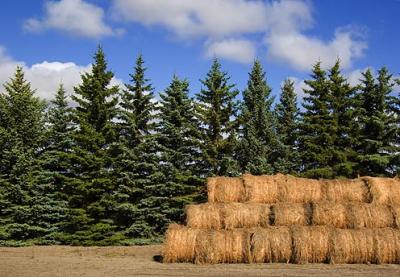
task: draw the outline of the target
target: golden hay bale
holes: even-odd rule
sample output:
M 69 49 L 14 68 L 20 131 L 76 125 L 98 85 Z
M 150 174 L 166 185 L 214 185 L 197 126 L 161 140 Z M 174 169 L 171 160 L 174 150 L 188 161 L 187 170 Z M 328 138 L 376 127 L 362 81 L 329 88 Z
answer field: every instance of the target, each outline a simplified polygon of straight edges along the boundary
M 242 177 L 246 193 L 245 197 L 247 202 L 260 203 L 273 203 L 277 202 L 278 186 L 276 180 L 277 178 L 281 178 L 282 174 L 274 175 L 276 176 L 270 175 L 255 176 L 248 174 L 244 174 Z
M 389 263 L 400 263 L 400 235 L 399 231 L 394 229 L 388 228 L 378 228 L 374 230 L 374 246 L 375 258 L 373 262 L 378 264 Z
M 191 228 L 210 229 L 223 229 L 223 224 L 222 211 L 224 207 L 224 203 L 204 203 L 206 204 L 192 205 L 188 205 L 185 207 L 186 213 L 186 223 L 187 227 Z
M 372 202 L 378 204 L 386 204 L 390 205 L 392 204 L 397 205 L 395 204 L 400 204 L 400 178 L 391 178 L 369 177 L 365 177 L 363 178 L 367 183 L 369 187 L 372 199 Z
M 393 215 L 394 220 L 394 224 L 396 228 L 400 229 L 400 205 L 392 205 L 391 207 Z
M 196 241 L 199 230 L 195 229 L 190 229 L 180 225 L 175 224 L 171 224 L 168 229 L 166 233 L 166 237 L 163 248 L 163 262 L 169 263 L 178 262 L 194 262 L 195 258 L 195 251 Z
M 357 230 L 349 229 L 336 229 L 333 233 L 331 244 L 331 250 L 330 261 L 333 263 L 340 263 L 338 264 L 347 263 L 351 264 L 358 263 L 371 263 L 374 259 L 374 234 L 373 230 L 369 229 L 361 229 Z
M 190 205 L 186 206 L 186 216 L 187 227 L 191 228 L 210 229 L 217 229 L 215 230 L 224 229 L 242 228 L 261 227 L 265 227 L 269 225 L 269 219 L 270 209 L 269 205 L 264 204 L 246 203 L 204 203 L 206 204 L 194 205 Z
M 236 229 L 232 230 L 203 230 L 198 233 L 196 242 L 195 255 L 195 263 L 200 264 L 232 263 L 244 263 L 249 262 L 250 256 L 250 237 L 248 231 L 244 229 Z
M 370 202 L 369 190 L 362 178 L 356 179 L 347 179 L 321 180 L 323 187 L 324 193 L 324 197 L 326 201 L 339 202 Z
M 252 232 L 251 239 L 251 261 L 257 263 L 268 263 L 277 262 L 281 263 L 283 262 L 287 263 L 290 261 L 292 254 L 292 240 L 290 231 L 288 227 L 270 227 L 268 228 L 260 228 L 256 229 Z
M 311 209 L 310 204 L 306 203 L 278 203 L 271 206 L 271 216 L 273 220 L 275 226 L 281 226 L 302 225 L 309 225 L 311 218 Z
M 234 177 L 210 177 L 207 182 L 208 200 L 210 202 L 242 202 L 245 195 L 245 192 L 242 179 Z
M 244 203 L 232 203 L 224 205 L 223 213 L 223 228 L 227 229 L 238 228 L 264 227 L 269 226 L 270 206 L 266 204 L 250 203 L 242 204 Z
M 386 205 L 379 205 L 364 203 L 352 203 L 347 205 L 348 209 L 348 224 L 347 228 L 355 229 L 364 228 L 373 228 L 394 227 L 395 224 L 392 211 L 390 207 Z
M 329 261 L 330 247 L 330 240 L 332 229 L 328 227 L 324 226 L 295 226 L 291 227 L 293 243 L 293 262 L 301 264 L 308 263 L 321 263 Z
M 321 183 L 317 180 L 302 178 L 295 177 L 290 175 L 286 175 L 285 178 L 280 178 L 278 181 L 278 201 L 281 202 L 300 203 L 315 202 L 320 201 L 323 197 L 323 188 Z
M 347 205 L 342 203 L 326 202 L 321 202 L 317 203 L 312 203 L 312 225 L 332 226 L 338 228 L 347 228 L 348 224 L 348 212 Z

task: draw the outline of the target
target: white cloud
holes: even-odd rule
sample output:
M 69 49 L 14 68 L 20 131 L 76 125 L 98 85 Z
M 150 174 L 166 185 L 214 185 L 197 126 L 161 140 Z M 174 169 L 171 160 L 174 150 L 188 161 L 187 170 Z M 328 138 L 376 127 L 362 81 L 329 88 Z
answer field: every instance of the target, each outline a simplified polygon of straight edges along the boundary
M 212 42 L 207 44 L 206 57 L 217 57 L 224 58 L 245 64 L 251 63 L 255 59 L 256 51 L 254 44 L 250 41 L 242 39 L 228 39 Z
M 117 35 L 122 33 L 123 31 L 119 29 L 114 29 L 104 22 L 104 13 L 103 9 L 95 5 L 86 2 L 82 0 L 63 0 L 59 1 L 50 1 L 45 4 L 45 15 L 42 19 L 32 18 L 25 21 L 24 28 L 29 31 L 38 32 L 49 29 L 53 29 L 69 33 L 70 35 L 83 37 L 96 38 L 104 36 Z
M 364 41 L 356 36 L 354 30 L 338 28 L 331 40 L 325 41 L 317 37 L 313 37 L 303 32 L 311 29 L 313 25 L 312 7 L 309 1 L 293 0 L 273 0 L 269 1 L 253 0 L 167 0 L 113 0 L 113 9 L 115 17 L 128 22 L 134 22 L 149 26 L 163 26 L 182 39 L 200 38 L 206 40 L 204 45 L 206 56 L 210 56 L 210 51 L 213 50 L 222 57 L 243 63 L 244 59 L 230 52 L 250 53 L 255 52 L 254 47 L 255 43 L 249 43 L 249 36 L 255 34 L 265 36 L 264 42 L 267 47 L 267 57 L 275 61 L 286 64 L 291 67 L 300 71 L 310 70 L 311 65 L 319 59 L 327 66 L 331 65 L 339 55 L 341 59 L 343 67 L 348 68 L 354 59 L 361 57 L 367 45 Z M 211 47 L 209 41 L 213 41 L 217 51 Z M 225 45 L 228 49 L 221 49 Z M 248 41 L 245 46 L 244 41 Z
M 36 89 L 37 96 L 48 100 L 52 99 L 60 83 L 63 83 L 68 94 L 72 94 L 74 86 L 78 85 L 81 81 L 81 74 L 91 70 L 91 65 L 78 65 L 72 62 L 48 62 L 46 61 L 29 66 L 24 62 L 15 60 L 6 53 L 5 48 L 0 46 L 0 85 L 2 85 L 10 79 L 13 75 L 17 66 L 22 66 L 24 70 L 26 79 L 31 82 L 32 89 Z M 119 85 L 123 82 L 117 78 L 113 78 L 112 85 Z

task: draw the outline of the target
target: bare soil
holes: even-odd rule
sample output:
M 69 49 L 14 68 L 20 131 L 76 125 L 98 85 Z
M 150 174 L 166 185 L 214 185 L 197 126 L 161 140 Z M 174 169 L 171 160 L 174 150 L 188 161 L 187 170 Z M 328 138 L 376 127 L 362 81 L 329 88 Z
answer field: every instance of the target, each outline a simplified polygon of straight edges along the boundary
M 161 254 L 161 245 L 153 246 L 111 247 L 91 247 L 41 246 L 18 248 L 0 248 L 0 277 L 56 277 L 60 276 L 71 277 L 98 277 L 105 276 L 110 277 L 135 276 L 381 276 L 400 276 L 400 265 L 339 265 L 317 264 L 300 265 L 286 264 L 233 264 L 211 265 L 176 264 L 165 264 L 155 261 L 154 258 Z

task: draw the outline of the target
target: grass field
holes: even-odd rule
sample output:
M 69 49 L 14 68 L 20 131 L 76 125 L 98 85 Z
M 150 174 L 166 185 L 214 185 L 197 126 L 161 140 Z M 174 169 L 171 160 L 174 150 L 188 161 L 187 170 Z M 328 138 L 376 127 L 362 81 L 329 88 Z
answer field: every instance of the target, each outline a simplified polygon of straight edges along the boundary
M 56 277 L 61 276 L 65 277 L 76 276 L 85 277 L 116 276 L 120 277 L 125 276 L 400 276 L 400 265 L 339 265 L 317 264 L 302 265 L 284 264 L 230 264 L 208 265 L 178 264 L 164 264 L 153 260 L 161 253 L 161 245 L 154 246 L 112 247 L 68 247 L 60 246 L 12 248 L 0 248 L 0 277 Z

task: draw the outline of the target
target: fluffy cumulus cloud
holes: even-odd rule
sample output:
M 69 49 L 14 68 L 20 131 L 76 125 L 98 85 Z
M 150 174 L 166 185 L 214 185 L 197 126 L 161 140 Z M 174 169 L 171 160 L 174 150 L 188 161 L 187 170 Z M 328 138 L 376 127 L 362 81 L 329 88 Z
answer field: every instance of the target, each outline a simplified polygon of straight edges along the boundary
M 88 3 L 82 0 L 63 0 L 59 1 L 50 1 L 45 4 L 45 14 L 43 18 L 31 18 L 25 21 L 24 26 L 25 30 L 35 32 L 40 32 L 49 29 L 53 29 L 68 33 L 71 35 L 76 36 L 94 38 L 119 34 L 123 32 L 121 29 L 114 29 L 104 22 L 104 13 L 103 9 L 93 4 Z
M 353 60 L 361 56 L 367 45 L 351 28 L 338 28 L 334 33 L 332 39 L 326 41 L 306 34 L 314 25 L 310 1 L 292 0 L 273 0 L 269 1 L 253 0 L 167 0 L 113 0 L 113 12 L 116 18 L 149 26 L 163 26 L 177 36 L 183 39 L 201 38 L 205 40 L 204 45 L 206 56 L 215 55 L 247 64 L 256 56 L 255 43 L 249 40 L 254 34 L 264 36 L 264 46 L 267 50 L 267 58 L 286 64 L 300 71 L 309 70 L 311 64 L 320 59 L 327 68 L 340 56 L 342 64 L 345 68 L 350 67 Z
M 48 62 L 46 61 L 29 66 L 24 62 L 15 60 L 7 54 L 5 48 L 0 46 L 0 85 L 2 85 L 10 79 L 14 73 L 17 66 L 22 66 L 24 69 L 26 79 L 31 82 L 32 88 L 36 89 L 36 93 L 40 97 L 48 100 L 52 99 L 60 83 L 63 83 L 69 95 L 73 92 L 73 87 L 79 84 L 81 80 L 81 74 L 91 70 L 91 65 L 78 65 L 72 62 Z M 118 85 L 123 84 L 121 80 L 114 78 L 112 81 L 112 85 Z

